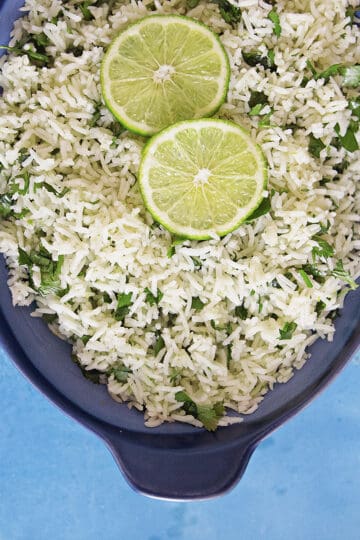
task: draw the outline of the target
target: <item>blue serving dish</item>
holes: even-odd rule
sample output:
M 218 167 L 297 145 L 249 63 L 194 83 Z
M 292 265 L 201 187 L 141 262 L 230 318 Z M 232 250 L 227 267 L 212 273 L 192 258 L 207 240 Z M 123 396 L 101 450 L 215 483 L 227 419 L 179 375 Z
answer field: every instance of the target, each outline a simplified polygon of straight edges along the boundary
M 71 349 L 69 345 L 52 335 L 42 320 L 30 317 L 31 308 L 13 308 L 7 284 L 7 272 L 4 260 L 0 256 L 0 344 L 8 353 L 20 370 L 47 396 L 65 412 L 98 435 L 106 442 L 131 486 L 144 494 L 160 498 L 181 500 L 202 499 L 222 494 L 234 486 L 241 477 L 252 453 L 261 440 L 295 414 L 315 397 L 344 366 L 360 342 L 360 289 L 349 293 L 340 317 L 336 320 L 336 331 L 333 343 L 319 340 L 310 348 L 313 357 L 286 384 L 278 385 L 265 398 L 255 413 L 244 417 L 244 423 L 219 429 L 214 433 L 178 423 L 166 424 L 151 429 L 144 427 L 143 414 L 112 401 L 104 386 L 93 384 L 82 376 L 80 371 L 70 358 Z M 23 0 L 0 0 L 0 43 L 7 43 L 13 21 L 20 15 L 18 8 L 23 4 Z

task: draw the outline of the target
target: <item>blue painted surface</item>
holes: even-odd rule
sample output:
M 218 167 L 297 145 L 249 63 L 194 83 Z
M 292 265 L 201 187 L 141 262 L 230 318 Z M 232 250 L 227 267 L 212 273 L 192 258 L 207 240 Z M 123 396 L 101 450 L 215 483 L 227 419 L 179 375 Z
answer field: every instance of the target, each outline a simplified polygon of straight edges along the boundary
M 122 477 L 108 451 L 100 440 L 57 409 L 22 377 L 2 351 L 0 352 L 0 540 L 139 540 L 283 540 L 358 540 L 360 536 L 360 399 L 358 390 L 360 378 L 360 354 L 355 357 L 330 387 L 307 408 L 261 444 L 255 453 L 242 480 L 232 492 L 219 499 L 204 502 L 174 503 L 148 499 L 133 492 Z

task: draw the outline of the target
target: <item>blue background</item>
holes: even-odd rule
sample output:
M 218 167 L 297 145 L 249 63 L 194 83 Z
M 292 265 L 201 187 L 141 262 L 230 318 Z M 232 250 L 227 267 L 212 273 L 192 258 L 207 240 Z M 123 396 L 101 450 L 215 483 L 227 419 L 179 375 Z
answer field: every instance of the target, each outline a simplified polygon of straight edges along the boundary
M 109 452 L 100 440 L 57 409 L 24 379 L 0 349 L 0 540 L 261 540 L 360 540 L 360 399 L 359 394 L 360 354 L 353 358 L 334 383 L 307 408 L 261 444 L 254 454 L 243 478 L 234 490 L 221 498 L 205 502 L 179 503 L 148 499 L 133 492 L 122 477 Z

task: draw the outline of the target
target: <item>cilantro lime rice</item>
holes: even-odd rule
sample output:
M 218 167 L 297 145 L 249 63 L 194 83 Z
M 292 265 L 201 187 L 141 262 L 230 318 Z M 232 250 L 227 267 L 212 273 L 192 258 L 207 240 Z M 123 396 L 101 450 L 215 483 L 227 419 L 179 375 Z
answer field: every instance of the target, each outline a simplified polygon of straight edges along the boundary
M 112 398 L 143 411 L 148 427 L 175 420 L 211 429 L 242 420 L 228 412 L 252 413 L 275 383 L 285 383 L 308 358 L 307 347 L 318 338 L 333 339 L 333 320 L 359 273 L 359 197 L 355 187 L 359 180 L 360 36 L 356 14 L 357 0 L 239 0 L 236 6 L 222 0 L 218 3 L 177 0 L 132 2 L 26 0 L 23 17 L 15 23 L 8 53 L 1 58 L 0 147 L 0 247 L 9 268 L 9 284 L 15 305 L 37 304 L 32 316 L 42 317 L 54 333 L 73 344 L 73 357 L 86 376 L 107 386 Z M 141 152 L 146 140 L 123 129 L 101 101 L 100 66 L 105 50 L 114 37 L 131 23 L 152 13 L 187 15 L 203 22 L 219 35 L 230 59 L 231 77 L 227 99 L 216 116 L 237 123 L 249 131 L 266 156 L 269 166 L 268 190 L 260 207 L 248 222 L 227 236 L 199 242 L 179 239 L 154 222 L 144 206 L 137 182 Z

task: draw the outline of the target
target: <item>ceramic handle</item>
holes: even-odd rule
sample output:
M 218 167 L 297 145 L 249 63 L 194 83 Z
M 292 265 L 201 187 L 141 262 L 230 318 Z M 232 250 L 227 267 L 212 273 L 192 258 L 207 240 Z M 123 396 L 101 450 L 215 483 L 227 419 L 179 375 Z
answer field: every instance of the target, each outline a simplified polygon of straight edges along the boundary
M 108 443 L 111 450 L 131 486 L 143 494 L 154 497 L 171 500 L 183 500 L 206 499 L 220 495 L 232 488 L 241 477 L 244 472 L 254 447 L 250 445 L 244 446 L 238 443 L 213 449 L 209 448 L 201 449 L 170 449 L 139 444 L 134 440 L 119 436 Z

